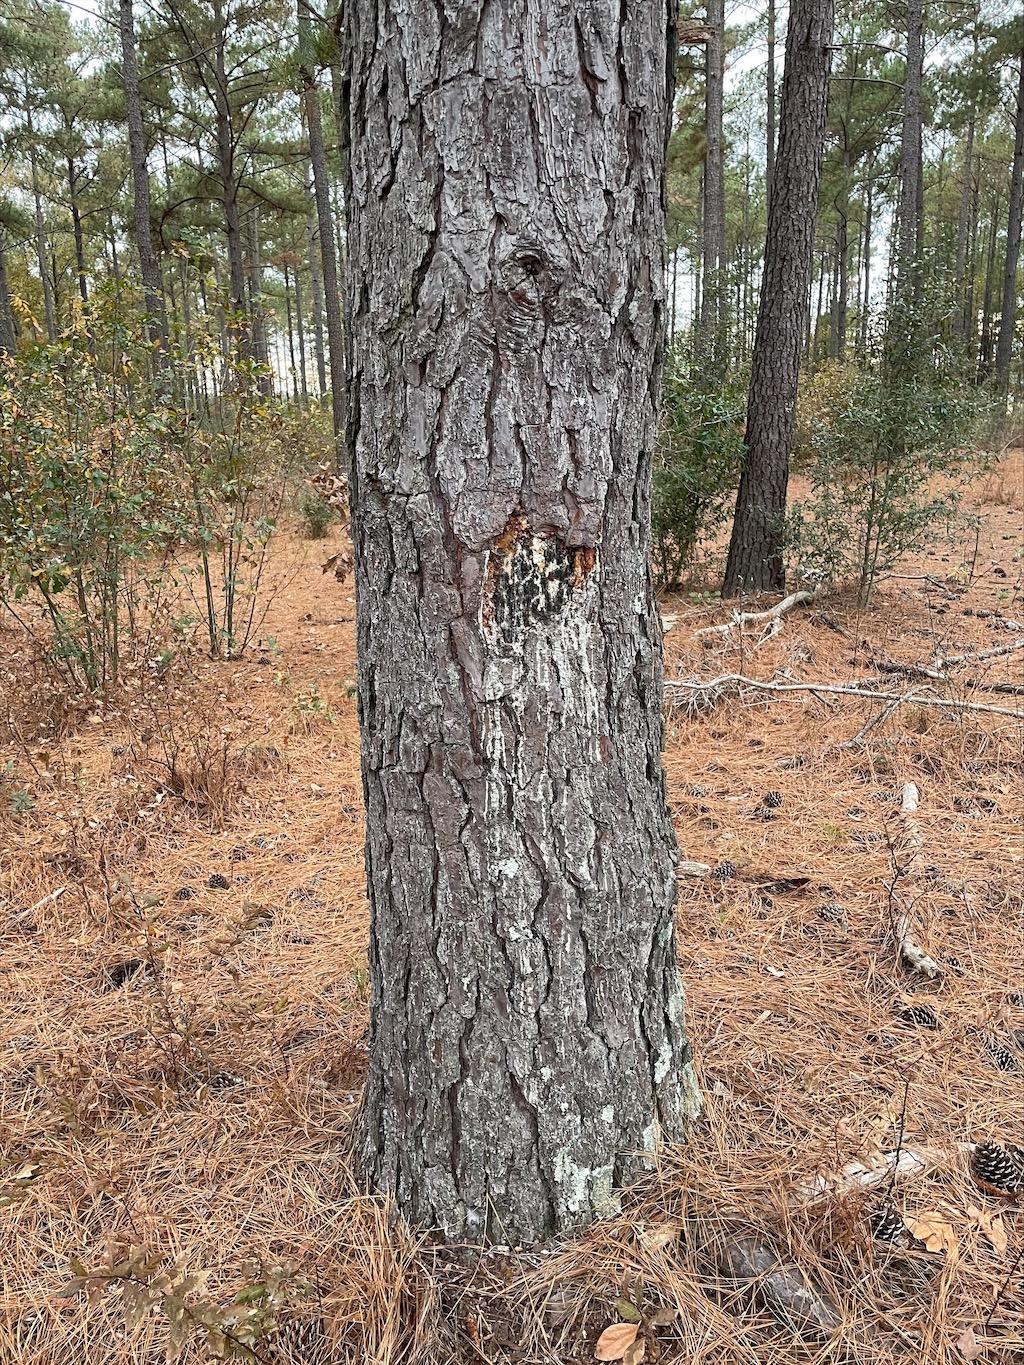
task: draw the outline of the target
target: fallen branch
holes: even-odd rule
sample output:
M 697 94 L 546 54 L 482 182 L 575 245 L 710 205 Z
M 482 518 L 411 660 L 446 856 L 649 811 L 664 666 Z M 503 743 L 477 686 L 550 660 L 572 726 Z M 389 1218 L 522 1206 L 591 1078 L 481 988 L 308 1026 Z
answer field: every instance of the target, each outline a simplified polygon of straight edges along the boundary
M 978 652 L 967 651 L 956 655 L 938 656 L 933 660 L 933 667 L 942 670 L 952 665 L 958 665 L 964 663 L 974 664 L 981 661 L 1008 655 L 1024 648 L 1024 637 L 1005 645 Z
M 704 627 L 694 632 L 696 636 L 711 634 L 727 634 L 736 627 L 742 628 L 746 625 L 764 624 L 774 628 L 773 633 L 777 633 L 778 623 L 781 617 L 797 607 L 814 602 L 819 597 L 820 587 L 812 590 L 801 589 L 791 594 L 770 609 L 757 612 L 744 612 L 734 611 L 729 622 L 714 626 Z
M 940 979 L 944 973 L 942 966 L 923 950 L 917 940 L 912 912 L 909 908 L 901 911 L 893 920 L 892 931 L 901 962 L 909 970 L 930 980 Z M 919 790 L 914 782 L 906 782 L 903 787 L 900 814 L 904 830 L 904 845 L 915 855 L 923 847 L 923 837 L 916 815 L 919 805 Z M 894 861 L 895 871 L 890 893 L 890 905 L 894 899 L 895 882 L 902 871 Z
M 738 674 L 727 674 L 705 682 L 686 680 L 667 680 L 664 685 L 667 691 L 685 690 L 690 693 L 696 710 L 706 710 L 730 693 L 746 688 L 768 693 L 795 693 L 844 695 L 895 703 L 935 707 L 950 710 L 989 713 L 1024 720 L 1024 711 L 989 704 L 926 696 L 917 692 L 895 693 L 849 685 L 808 682 L 775 682 L 751 678 Z M 702 693 L 704 698 L 704 705 L 698 699 Z
M 855 1160 L 848 1163 L 838 1171 L 825 1175 L 820 1175 L 798 1187 L 795 1193 L 798 1200 L 805 1203 L 813 1203 L 833 1193 L 841 1196 L 854 1191 L 872 1188 L 890 1178 L 894 1181 L 903 1178 L 911 1179 L 924 1174 L 936 1161 L 933 1153 L 904 1148 L 880 1153 L 875 1157 L 861 1161 Z

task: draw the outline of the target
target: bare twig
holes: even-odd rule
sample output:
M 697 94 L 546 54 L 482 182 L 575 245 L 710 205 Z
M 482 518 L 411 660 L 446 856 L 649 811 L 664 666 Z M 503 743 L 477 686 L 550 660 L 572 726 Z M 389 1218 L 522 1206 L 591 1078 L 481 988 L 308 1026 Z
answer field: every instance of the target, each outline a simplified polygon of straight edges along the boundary
M 696 631 L 695 636 L 711 634 L 727 634 L 736 627 L 742 629 L 746 625 L 767 625 L 773 635 L 779 630 L 778 622 L 781 617 L 798 606 L 810 604 L 818 598 L 821 589 L 816 588 L 812 590 L 801 589 L 791 594 L 773 607 L 764 611 L 756 612 L 734 612 L 729 622 L 714 626 L 705 627 Z
M 761 680 L 738 674 L 726 674 L 705 682 L 693 680 L 666 680 L 665 687 L 668 692 L 688 691 L 695 703 L 699 694 L 705 694 L 708 699 L 719 699 L 728 692 L 748 688 L 767 693 L 798 693 L 844 695 L 892 702 L 897 705 L 912 704 L 956 711 L 970 711 L 1002 715 L 1024 721 L 1024 711 L 989 704 L 923 695 L 917 692 L 895 693 L 851 685 L 810 682 L 789 682 Z

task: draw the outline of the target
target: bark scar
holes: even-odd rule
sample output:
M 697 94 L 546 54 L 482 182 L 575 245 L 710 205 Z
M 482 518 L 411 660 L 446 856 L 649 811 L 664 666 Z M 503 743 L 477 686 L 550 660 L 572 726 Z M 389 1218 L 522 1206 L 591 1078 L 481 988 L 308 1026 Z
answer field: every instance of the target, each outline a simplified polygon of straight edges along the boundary
M 481 622 L 486 632 L 507 644 L 515 642 L 529 629 L 551 620 L 562 613 L 582 587 L 597 565 L 596 547 L 570 547 L 556 534 L 530 528 L 527 518 L 520 511 L 512 515 L 490 551 L 485 576 L 481 608 Z

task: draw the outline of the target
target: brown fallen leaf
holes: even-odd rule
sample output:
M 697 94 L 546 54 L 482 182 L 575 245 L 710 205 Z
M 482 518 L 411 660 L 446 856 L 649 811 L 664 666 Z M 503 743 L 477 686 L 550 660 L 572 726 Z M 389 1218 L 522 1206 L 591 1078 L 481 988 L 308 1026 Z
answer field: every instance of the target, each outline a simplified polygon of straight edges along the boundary
M 672 1219 L 668 1219 L 642 1231 L 638 1235 L 638 1239 L 644 1248 L 650 1250 L 662 1250 L 678 1239 L 682 1230 L 682 1223 Z
M 991 1213 L 970 1204 L 967 1209 L 968 1215 L 991 1244 L 996 1253 L 1001 1256 L 1005 1254 L 1008 1244 L 1008 1236 L 1001 1216 L 997 1213 Z
M 958 1241 L 955 1231 L 941 1213 L 934 1211 L 923 1211 L 912 1217 L 906 1218 L 905 1222 L 912 1234 L 931 1252 L 946 1252 L 953 1257 L 958 1249 Z
M 978 1341 L 973 1327 L 968 1326 L 958 1339 L 956 1345 L 962 1356 L 969 1362 L 977 1361 L 984 1353 L 984 1347 Z
M 623 1365 L 640 1365 L 645 1358 L 646 1354 L 646 1343 L 643 1339 L 639 1339 L 630 1346 L 623 1357 Z
M 678 1315 L 677 1310 L 671 1307 L 663 1306 L 650 1315 L 647 1320 L 649 1326 L 656 1328 L 671 1326 L 675 1321 Z
M 631 1323 L 616 1323 L 605 1329 L 600 1336 L 595 1346 L 595 1359 L 599 1361 L 623 1361 L 636 1341 L 640 1325 Z

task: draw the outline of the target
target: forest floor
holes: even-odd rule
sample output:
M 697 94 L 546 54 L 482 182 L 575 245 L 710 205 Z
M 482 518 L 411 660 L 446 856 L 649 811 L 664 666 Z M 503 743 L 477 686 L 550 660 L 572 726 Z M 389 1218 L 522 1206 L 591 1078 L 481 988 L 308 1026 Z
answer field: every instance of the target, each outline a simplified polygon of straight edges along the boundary
M 539 1254 L 492 1254 L 475 1265 L 388 1227 L 386 1209 L 354 1188 L 344 1148 L 362 1077 L 368 982 L 351 586 L 320 570 L 336 544 L 283 535 L 274 554 L 278 586 L 259 650 L 241 662 L 176 664 L 161 683 L 141 683 L 108 711 L 58 717 L 16 635 L 0 632 L 4 710 L 0 874 L 0 1361 L 29 1365 L 122 1365 L 163 1360 L 169 1321 L 161 1311 L 126 1321 L 147 1299 L 134 1274 L 188 1323 L 225 1324 L 224 1309 L 239 1293 L 253 1311 L 283 1293 L 287 1314 L 325 1324 L 320 1348 L 261 1348 L 260 1360 L 571 1365 L 593 1359 L 597 1335 L 616 1321 L 640 1318 L 633 1358 L 664 1363 L 1024 1361 L 1024 1208 L 981 1191 L 970 1179 L 967 1143 L 1024 1140 L 1023 724 L 1009 716 L 907 703 L 845 748 L 886 703 L 830 694 L 730 695 L 699 717 L 670 708 L 666 752 L 670 798 L 683 858 L 737 868 L 731 879 L 682 881 L 678 941 L 706 1110 L 686 1147 L 671 1152 L 619 1219 Z M 709 679 L 729 673 L 841 683 L 873 676 L 875 688 L 1024 708 L 1024 699 L 986 686 L 1021 679 L 1020 652 L 956 667 L 948 685 L 880 671 L 878 657 L 921 665 L 940 655 L 990 651 L 1021 636 L 1024 475 L 1019 451 L 977 486 L 981 534 L 884 582 L 870 610 L 835 596 L 788 614 L 778 635 L 758 647 L 759 631 L 694 634 L 729 618 L 721 602 L 691 594 L 666 599 L 666 676 Z M 775 1247 L 835 1303 L 841 1322 L 816 1340 L 787 1328 L 720 1276 L 721 1245 L 738 1234 Z M 894 1205 L 937 1250 L 891 1257 L 870 1230 L 880 1188 L 800 1193 L 806 1182 L 900 1147 L 920 1154 L 926 1170 L 895 1185 Z M 894 900 L 912 908 L 920 945 L 944 966 L 941 981 L 916 980 L 900 968 L 891 933 Z M 67 1281 L 81 1269 L 125 1275 L 87 1297 Z M 899 803 L 906 781 L 920 789 L 916 851 Z M 152 1263 L 123 1265 L 133 1247 L 164 1258 L 165 1282 Z M 181 1359 L 209 1359 L 198 1329 Z M 770 820 L 758 814 L 769 790 L 782 797 Z M 280 1292 L 266 1278 L 270 1264 L 286 1270 Z M 175 1267 L 196 1277 L 175 1287 Z

